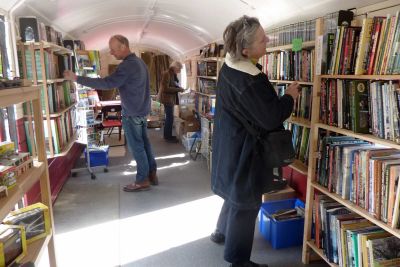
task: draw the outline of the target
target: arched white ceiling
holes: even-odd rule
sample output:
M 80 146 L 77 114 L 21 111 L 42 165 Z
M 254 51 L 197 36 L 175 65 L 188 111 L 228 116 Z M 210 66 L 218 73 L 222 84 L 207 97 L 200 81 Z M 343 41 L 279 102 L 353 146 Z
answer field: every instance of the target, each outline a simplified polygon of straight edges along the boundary
M 361 7 L 382 1 L 376 0 L 24 0 L 0 0 L 0 8 L 10 10 L 15 4 L 19 5 L 13 15 L 17 16 L 36 15 L 46 23 L 65 33 L 72 38 L 83 40 L 88 48 L 102 50 L 107 48 L 108 40 L 111 35 L 119 33 L 127 36 L 133 46 L 147 47 L 165 52 L 175 58 L 198 52 L 199 48 L 208 43 L 221 39 L 223 31 L 229 22 L 245 14 L 258 17 L 264 27 L 274 27 L 296 21 L 315 18 L 340 9 L 347 9 L 355 7 Z

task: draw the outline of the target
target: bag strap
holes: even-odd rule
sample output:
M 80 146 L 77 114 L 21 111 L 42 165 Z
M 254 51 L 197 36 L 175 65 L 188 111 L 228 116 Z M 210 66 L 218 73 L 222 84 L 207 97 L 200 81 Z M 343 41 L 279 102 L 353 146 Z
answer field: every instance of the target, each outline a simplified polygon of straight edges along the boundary
M 252 126 L 250 124 L 246 119 L 235 110 L 232 110 L 232 111 L 237 119 L 238 118 L 245 127 L 250 134 L 254 136 L 258 139 L 260 139 L 260 137 L 261 133 L 258 131 Z

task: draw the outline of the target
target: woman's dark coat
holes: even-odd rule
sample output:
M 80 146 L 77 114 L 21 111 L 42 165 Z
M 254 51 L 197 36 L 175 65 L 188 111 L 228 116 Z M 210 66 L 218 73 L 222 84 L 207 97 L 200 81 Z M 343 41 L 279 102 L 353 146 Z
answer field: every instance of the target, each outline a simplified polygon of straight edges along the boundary
M 294 101 L 290 94 L 279 98 L 265 74 L 249 61 L 232 61 L 228 54 L 218 76 L 216 108 L 212 149 L 212 169 L 211 180 L 213 192 L 221 197 L 232 205 L 240 209 L 258 209 L 261 202 L 261 197 L 272 178 L 272 169 L 264 167 L 255 137 L 249 134 L 245 128 L 233 113 L 234 109 L 252 124 L 264 131 L 269 131 L 283 127 L 282 123 L 289 117 L 293 109 Z M 270 153 L 268 150 L 263 153 Z

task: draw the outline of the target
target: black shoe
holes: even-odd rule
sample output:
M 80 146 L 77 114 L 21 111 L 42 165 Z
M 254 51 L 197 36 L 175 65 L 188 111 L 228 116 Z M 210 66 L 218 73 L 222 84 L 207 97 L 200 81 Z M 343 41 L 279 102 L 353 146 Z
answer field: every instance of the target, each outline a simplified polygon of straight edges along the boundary
M 224 244 L 225 240 L 225 236 L 217 230 L 215 230 L 210 236 L 210 240 L 217 244 Z
M 233 267 L 268 267 L 268 265 L 266 264 L 261 264 L 255 263 L 251 261 L 246 261 L 248 262 L 240 263 L 232 263 L 228 266 Z

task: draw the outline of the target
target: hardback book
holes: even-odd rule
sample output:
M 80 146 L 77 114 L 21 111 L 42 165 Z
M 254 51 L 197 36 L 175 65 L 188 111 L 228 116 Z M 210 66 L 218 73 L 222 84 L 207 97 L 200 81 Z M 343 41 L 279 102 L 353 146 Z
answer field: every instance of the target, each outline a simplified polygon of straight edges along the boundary
M 347 235 L 347 239 L 349 242 L 347 243 L 348 247 L 348 251 L 352 253 L 350 254 L 349 255 L 349 259 L 350 263 L 349 266 L 362 266 L 361 246 L 361 242 L 359 242 L 359 236 L 364 233 L 368 233 L 381 230 L 381 228 L 375 225 L 372 225 L 372 226 L 360 229 L 350 230 L 346 231 Z
M 368 254 L 369 256 L 369 254 L 367 246 L 367 241 L 371 239 L 375 239 L 385 237 L 391 236 L 391 234 L 387 232 L 386 233 L 383 229 L 379 229 L 379 230 L 372 231 L 359 234 L 359 243 L 361 256 L 362 266 L 368 266 L 369 262 Z
M 20 17 L 19 20 L 19 24 L 21 40 L 24 42 L 38 42 L 40 41 L 39 32 L 39 25 L 38 21 L 36 17 Z
M 341 241 L 342 251 L 341 249 L 342 255 L 341 253 L 342 259 L 342 263 L 346 262 L 345 263 L 345 264 L 339 266 L 353 266 L 349 264 L 351 260 L 350 256 L 353 254 L 352 250 L 349 251 L 349 248 L 348 243 L 351 241 L 347 239 L 347 230 L 353 230 L 367 228 L 372 226 L 372 223 L 368 221 L 360 221 L 358 222 L 346 224 L 342 224 L 340 229 Z
M 350 101 L 352 124 L 352 130 L 357 133 L 369 133 L 370 126 L 369 125 L 369 118 L 370 114 L 369 109 L 369 85 L 367 81 L 358 80 L 354 80 L 350 82 L 350 97 L 351 101 Z
M 370 266 L 399 266 L 400 262 L 400 249 L 399 251 L 400 243 L 400 239 L 394 235 L 389 237 L 379 238 L 380 239 L 367 240 L 367 244 L 370 256 Z M 396 265 L 386 265 L 389 263 L 398 264 Z
M 373 23 L 373 19 L 371 18 L 365 18 L 364 20 L 363 18 L 362 29 L 360 35 L 360 40 L 358 50 L 358 54 L 356 59 L 355 72 L 356 75 L 360 75 L 365 74 L 367 70 L 366 67 L 366 60 L 367 54 L 369 50 L 369 46 L 371 37 Z

